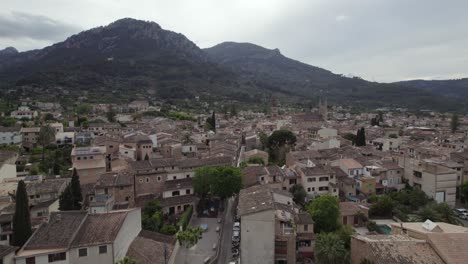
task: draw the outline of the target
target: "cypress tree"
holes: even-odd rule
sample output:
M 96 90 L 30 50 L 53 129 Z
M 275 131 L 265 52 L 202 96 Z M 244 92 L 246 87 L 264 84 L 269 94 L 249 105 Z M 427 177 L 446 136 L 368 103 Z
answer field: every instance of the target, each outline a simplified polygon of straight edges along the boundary
M 28 198 L 24 181 L 20 180 L 18 184 L 16 195 L 16 205 L 15 212 L 13 218 L 13 238 L 12 245 L 22 247 L 27 241 L 32 234 Z
M 77 173 L 76 168 L 74 168 L 70 186 L 72 198 L 73 200 L 72 205 L 73 203 L 73 210 L 80 210 L 81 208 L 81 203 L 83 199 L 81 189 L 80 183 L 79 176 Z
M 59 210 L 62 211 L 68 211 L 73 210 L 73 198 L 71 190 L 70 185 L 67 185 L 67 186 L 61 194 L 60 193 L 59 200 Z
M 365 134 L 365 130 L 363 127 L 360 129 L 358 129 L 356 137 L 356 140 L 355 145 L 358 146 L 365 146 L 366 144 Z
M 216 132 L 216 124 L 215 111 L 213 111 L 212 114 L 211 121 L 210 119 L 212 127 L 214 132 Z

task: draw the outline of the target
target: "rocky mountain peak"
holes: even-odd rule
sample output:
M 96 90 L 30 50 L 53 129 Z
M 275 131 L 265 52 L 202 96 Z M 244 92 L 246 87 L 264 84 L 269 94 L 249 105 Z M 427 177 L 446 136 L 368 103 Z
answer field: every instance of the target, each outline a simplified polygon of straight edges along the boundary
M 2 50 L 0 50 L 0 55 L 14 55 L 18 53 L 19 53 L 17 49 L 13 47 L 8 47 Z

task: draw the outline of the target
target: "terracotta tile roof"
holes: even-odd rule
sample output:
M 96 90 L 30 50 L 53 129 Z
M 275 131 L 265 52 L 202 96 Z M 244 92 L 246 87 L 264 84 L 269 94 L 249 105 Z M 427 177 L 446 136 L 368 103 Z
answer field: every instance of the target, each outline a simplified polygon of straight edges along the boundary
M 198 198 L 196 196 L 192 195 L 179 195 L 181 196 L 177 196 L 166 198 L 161 199 L 161 206 L 164 207 L 168 207 L 172 206 L 179 205 L 194 203 L 196 202 Z
M 2 258 L 13 252 L 16 252 L 14 251 L 19 248 L 12 246 L 11 246 L 0 245 L 0 258 Z
M 464 264 L 468 262 L 468 252 L 467 248 L 468 244 L 468 233 L 431 233 L 427 234 L 429 243 L 446 263 L 455 264 Z
M 96 187 L 101 187 L 122 186 L 126 186 L 133 185 L 133 178 L 132 174 L 128 171 L 116 171 L 118 172 L 113 172 L 105 173 L 99 176 L 99 178 L 96 184 Z
M 341 216 L 351 216 L 356 215 L 359 211 L 360 213 L 361 209 L 357 203 L 353 202 L 340 202 L 340 212 Z
M 101 244 L 106 243 L 113 242 L 119 231 L 121 226 L 127 215 L 128 211 L 117 211 L 104 214 L 90 214 L 86 219 L 73 242 L 72 247 L 79 247 L 83 246 Z
M 27 182 L 26 187 L 27 192 L 29 195 L 36 194 L 57 193 L 62 191 L 65 187 L 69 181 L 71 179 L 62 178 L 64 179 L 51 179 L 43 181 L 37 182 L 28 183 Z
M 192 179 L 190 178 L 184 178 L 186 179 L 170 180 L 165 181 L 164 188 L 165 191 L 175 190 L 191 188 L 192 186 Z
M 366 243 L 369 247 L 369 251 L 374 257 L 368 257 L 376 263 L 383 264 L 392 264 L 396 263 L 401 264 L 443 264 L 445 263 L 425 240 L 419 240 L 408 237 L 399 235 L 365 235 L 367 236 L 357 235 L 351 239 L 357 239 Z M 352 248 L 352 251 L 361 249 L 356 249 Z
M 239 196 L 238 210 L 240 216 L 247 215 L 253 213 L 267 210 L 274 209 L 274 202 L 269 187 L 262 185 L 258 185 L 247 188 L 241 190 Z
M 360 163 L 353 159 L 342 159 L 340 162 L 343 166 L 349 169 L 358 169 L 363 167 Z
M 313 167 L 302 167 L 298 169 L 306 176 L 324 175 L 328 175 L 329 173 L 329 172 L 325 167 L 321 166 L 317 166 Z
M 171 237 L 165 236 L 160 234 L 142 230 L 139 235 L 135 238 L 128 249 L 127 256 L 135 259 L 138 264 L 164 264 L 168 262 L 170 258 L 173 251 L 174 247 L 175 240 Z
M 41 225 L 31 237 L 25 246 L 25 250 L 36 249 L 59 248 L 66 248 L 71 243 L 74 236 L 86 217 L 87 212 L 75 211 L 69 211 L 65 212 L 55 212 L 51 213 L 49 221 Z
M 297 224 L 313 224 L 314 222 L 312 218 L 309 213 L 305 212 L 300 212 L 302 213 L 297 214 L 296 221 Z

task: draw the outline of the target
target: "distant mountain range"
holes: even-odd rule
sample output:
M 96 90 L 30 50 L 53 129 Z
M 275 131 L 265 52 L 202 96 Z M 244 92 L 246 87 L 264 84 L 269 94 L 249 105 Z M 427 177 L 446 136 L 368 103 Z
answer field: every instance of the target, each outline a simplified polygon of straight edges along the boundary
M 138 96 L 149 96 L 165 99 L 189 99 L 196 95 L 217 100 L 237 100 L 244 103 L 257 103 L 259 98 L 274 94 L 285 99 L 306 105 L 317 101 L 317 97 L 327 97 L 330 102 L 365 107 L 395 106 L 416 109 L 421 108 L 441 110 L 466 110 L 467 106 L 459 101 L 460 96 L 468 99 L 467 80 L 445 81 L 414 81 L 386 84 L 371 82 L 358 78 L 349 78 L 283 56 L 277 48 L 272 50 L 248 43 L 225 42 L 207 49 L 201 49 L 183 35 L 162 29 L 157 23 L 125 18 L 103 27 L 99 27 L 71 36 L 64 41 L 39 50 L 20 52 L 11 47 L 0 51 L 0 88 L 4 91 L 12 91 L 15 96 L 56 97 L 64 93 L 68 99 L 85 95 L 92 101 L 130 100 Z

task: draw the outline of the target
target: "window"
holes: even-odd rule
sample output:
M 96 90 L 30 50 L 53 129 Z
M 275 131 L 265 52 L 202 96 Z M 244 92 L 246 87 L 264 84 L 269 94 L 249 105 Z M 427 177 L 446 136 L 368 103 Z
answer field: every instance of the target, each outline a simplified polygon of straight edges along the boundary
M 29 257 L 27 258 L 26 259 L 26 264 L 35 264 L 36 262 L 35 261 L 35 257 Z
M 106 254 L 107 252 L 107 245 L 103 245 L 105 246 L 99 246 L 99 254 Z
M 94 156 L 91 156 L 88 158 L 93 159 L 94 159 Z
M 87 252 L 87 248 L 80 248 L 79 251 L 79 257 L 86 257 L 88 255 Z
M 5 241 L 9 238 L 8 237 L 7 235 L 0 235 L 0 241 Z
M 157 178 L 158 181 L 161 181 L 161 177 L 159 175 Z
M 88 160 L 87 159 L 86 155 L 85 157 L 83 157 L 84 160 Z
M 48 257 L 48 261 L 49 263 L 59 261 L 66 260 L 66 252 L 60 252 L 62 253 L 49 254 Z
M 173 180 L 176 180 L 178 178 L 175 176 L 173 176 Z
M 308 224 L 305 224 L 304 227 L 304 231 L 306 231 L 307 233 L 308 229 Z
M 307 192 L 311 192 L 311 188 L 309 188 L 311 187 L 307 188 Z
M 320 182 L 324 181 L 328 181 L 328 177 L 320 177 L 319 180 Z
M 81 160 L 81 157 L 77 157 L 77 160 Z
M 173 191 L 172 194 L 172 196 L 179 196 L 180 194 L 180 192 L 178 191 Z
M 186 178 L 190 178 L 190 175 L 188 174 L 187 173 Z
M 148 184 L 150 182 L 150 178 L 149 177 L 145 177 L 147 178 L 145 179 Z
M 128 202 L 130 198 L 130 196 L 126 196 L 125 198 L 125 202 L 126 200 Z
M 190 194 L 191 190 L 190 189 L 186 189 L 186 194 Z

